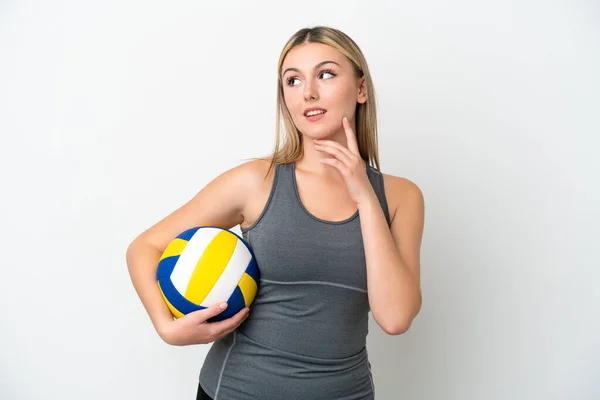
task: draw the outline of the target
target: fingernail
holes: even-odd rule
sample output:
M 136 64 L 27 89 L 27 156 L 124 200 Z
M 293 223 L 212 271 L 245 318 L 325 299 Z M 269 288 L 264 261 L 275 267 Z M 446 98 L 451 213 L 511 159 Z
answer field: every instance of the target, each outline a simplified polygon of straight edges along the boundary
M 220 309 L 225 310 L 223 309 L 227 308 L 228 304 L 226 303 L 222 303 L 219 305 Z

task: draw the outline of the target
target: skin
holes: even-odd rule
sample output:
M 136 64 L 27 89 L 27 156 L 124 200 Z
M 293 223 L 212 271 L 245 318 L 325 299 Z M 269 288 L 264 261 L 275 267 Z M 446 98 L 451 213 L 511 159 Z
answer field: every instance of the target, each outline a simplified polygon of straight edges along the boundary
M 421 302 L 420 281 L 420 247 L 423 228 L 424 205 L 421 190 L 409 180 L 384 174 L 384 185 L 392 222 L 389 228 L 366 174 L 365 164 L 358 154 L 355 136 L 355 108 L 357 103 L 368 101 L 364 79 L 356 77 L 348 60 L 334 48 L 322 44 L 310 43 L 295 48 L 288 53 L 282 68 L 284 85 L 290 78 L 293 85 L 284 87 L 284 99 L 294 121 L 304 138 L 304 157 L 296 162 L 296 178 L 301 200 L 309 212 L 323 220 L 338 221 L 360 212 L 367 264 L 369 303 L 375 320 L 387 334 L 399 334 L 405 332 L 420 309 Z M 132 283 L 158 334 L 165 342 L 174 345 L 208 344 L 235 330 L 249 316 L 247 308 L 225 321 L 210 323 L 205 321 L 220 312 L 217 304 L 174 320 L 159 291 L 156 282 L 156 268 L 160 256 L 170 241 L 182 232 L 195 226 L 210 225 L 230 229 L 236 226 L 249 227 L 259 218 L 269 196 L 273 181 L 273 171 L 264 179 L 269 163 L 263 160 L 254 160 L 225 171 L 210 182 L 186 203 L 138 235 L 127 248 L 126 259 Z M 328 110 L 319 122 L 309 122 L 304 115 L 304 109 L 315 106 Z M 318 68 L 314 67 L 325 61 L 334 61 Z M 323 73 L 323 69 L 331 70 L 336 74 Z
M 314 210 L 314 215 L 323 219 L 336 221 L 344 219 L 354 214 L 357 208 L 356 203 L 351 197 L 347 190 L 345 181 L 336 169 L 322 163 L 322 159 L 333 158 L 333 156 L 314 146 L 316 140 L 331 140 L 346 146 L 347 142 L 346 134 L 342 125 L 342 119 L 345 115 L 350 118 L 350 126 L 355 129 L 355 109 L 357 103 L 363 103 L 367 100 L 365 79 L 357 77 L 349 60 L 333 47 L 319 43 L 307 43 L 291 50 L 287 55 L 282 66 L 282 73 L 284 100 L 295 124 L 303 135 L 304 157 L 296 163 L 296 174 L 300 197 L 307 209 Z M 319 121 L 311 122 L 303 115 L 307 107 L 320 107 L 328 111 Z M 334 215 L 328 204 L 338 204 Z M 321 196 L 313 195 L 321 192 Z M 333 63 L 322 64 L 328 61 Z

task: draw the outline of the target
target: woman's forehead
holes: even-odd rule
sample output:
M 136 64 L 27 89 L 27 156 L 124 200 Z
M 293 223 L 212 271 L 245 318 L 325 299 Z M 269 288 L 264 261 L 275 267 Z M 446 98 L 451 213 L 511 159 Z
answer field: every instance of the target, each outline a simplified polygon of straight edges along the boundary
M 324 61 L 333 61 L 341 65 L 346 61 L 342 53 L 333 47 L 322 43 L 305 43 L 294 48 L 288 52 L 282 65 L 282 71 L 288 68 L 295 68 L 301 70 L 310 70 L 316 65 Z

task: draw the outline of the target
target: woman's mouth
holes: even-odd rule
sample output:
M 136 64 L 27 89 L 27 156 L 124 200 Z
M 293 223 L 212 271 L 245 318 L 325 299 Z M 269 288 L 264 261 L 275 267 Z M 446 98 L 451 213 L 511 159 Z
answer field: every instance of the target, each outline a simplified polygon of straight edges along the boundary
M 322 109 L 317 109 L 306 112 L 305 114 L 304 114 L 307 119 L 312 122 L 317 121 L 323 118 L 327 111 Z

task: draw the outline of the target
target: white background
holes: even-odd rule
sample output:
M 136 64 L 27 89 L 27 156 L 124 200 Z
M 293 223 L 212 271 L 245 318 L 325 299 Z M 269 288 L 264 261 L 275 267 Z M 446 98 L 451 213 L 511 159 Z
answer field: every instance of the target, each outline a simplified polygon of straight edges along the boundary
M 194 399 L 198 374 L 208 346 L 174 348 L 160 341 L 134 291 L 125 264 L 125 249 L 136 235 L 185 202 L 214 177 L 250 157 L 268 154 L 274 142 L 277 58 L 286 40 L 301 27 L 323 24 L 342 29 L 358 43 L 370 64 L 379 106 L 382 172 L 409 178 L 419 185 L 426 199 L 426 223 L 422 249 L 423 308 L 408 333 L 387 337 L 371 319 L 368 346 L 379 400 L 600 399 L 600 260 L 599 249 L 600 162 L 597 157 L 600 145 L 600 5 L 594 1 L 356 1 L 250 2 L 12 1 L 0 2 L 0 146 L 2 274 L 0 297 L 0 399 Z

